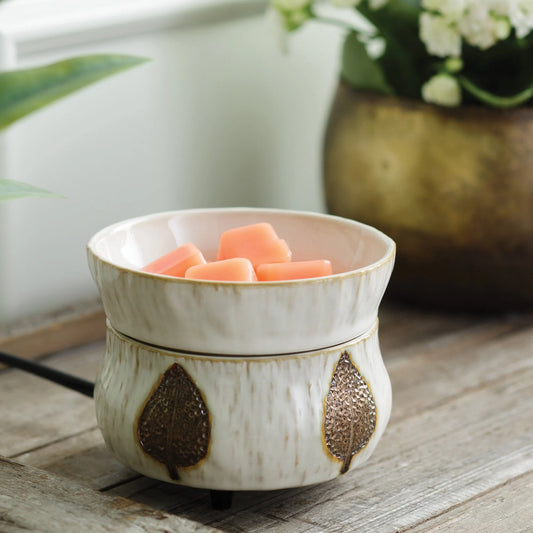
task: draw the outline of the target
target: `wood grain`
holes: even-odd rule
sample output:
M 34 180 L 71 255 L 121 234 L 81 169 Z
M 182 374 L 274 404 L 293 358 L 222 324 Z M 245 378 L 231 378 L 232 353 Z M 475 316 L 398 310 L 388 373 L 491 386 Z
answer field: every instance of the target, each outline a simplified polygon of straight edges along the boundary
M 28 358 L 34 358 L 70 348 L 101 340 L 105 337 L 105 316 L 100 301 L 90 301 L 50 314 L 31 317 L 21 322 L 9 325 L 0 326 L 0 350 L 16 355 Z
M 24 453 L 12 456 L 19 462 L 37 467 L 73 480 L 80 482 L 89 487 L 99 490 L 104 490 L 109 487 L 120 485 L 129 481 L 140 479 L 140 475 L 121 464 L 112 457 L 106 448 L 99 429 L 95 427 L 66 438 L 57 440 L 43 447 L 39 447 Z
M 6 533 L 19 532 L 24 530 L 42 533 L 64 531 L 90 531 L 96 533 L 114 531 L 166 533 L 170 531 L 179 531 L 184 533 L 216 531 L 211 528 L 171 515 L 157 511 L 123 498 L 107 496 L 47 472 L 13 462 L 0 457 L 0 478 L 2 482 L 0 490 L 0 530 Z
M 329 531 L 385 532 L 405 529 L 472 497 L 533 469 L 533 429 L 531 425 L 531 403 L 521 402 L 533 385 L 533 369 L 524 380 L 520 372 L 496 387 L 479 389 L 466 396 L 466 404 L 462 397 L 440 407 L 391 426 L 384 436 L 379 448 L 367 464 L 351 474 L 329 483 L 306 489 L 294 489 L 291 493 L 274 495 L 267 501 L 256 501 L 232 516 L 211 523 L 226 531 L 238 531 L 234 524 L 246 524 L 245 531 L 261 531 L 259 526 L 265 518 L 273 516 L 292 523 L 296 520 L 324 527 Z M 503 395 L 506 399 L 498 412 L 493 403 Z M 195 518 L 193 513 L 187 512 L 181 515 Z M 335 525 L 328 523 L 334 517 Z
M 459 533 L 465 532 L 490 533 L 509 530 L 509 524 L 512 524 L 512 533 L 531 533 L 533 525 L 533 508 L 531 504 L 533 496 L 533 471 L 503 484 L 490 491 L 456 506 L 449 510 L 411 529 L 413 533 L 433 532 L 438 533 L 453 531 Z
M 96 419 L 94 411 L 94 403 L 91 399 L 57 385 L 15 369 L 0 370 L 0 401 L 2 416 L 0 424 L 0 454 L 10 457 L 81 433 L 96 426 Z M 91 380 L 95 379 L 97 366 L 104 348 L 103 343 L 98 343 L 77 349 L 65 352 L 46 358 L 42 362 L 51 366 Z
M 525 315 L 494 317 L 427 314 L 407 309 L 388 308 L 381 323 L 381 345 L 393 388 L 393 408 L 391 421 L 374 455 L 361 467 L 329 483 L 280 491 L 237 493 L 230 511 L 211 510 L 208 491 L 172 485 L 145 478 L 120 465 L 107 451 L 95 423 L 92 401 L 75 393 L 14 370 L 0 371 L 0 453 L 16 456 L 17 460 L 75 480 L 86 488 L 98 490 L 228 532 L 260 532 L 271 530 L 284 533 L 434 531 L 530 531 L 532 522 L 533 428 L 533 316 Z M 92 380 L 104 346 L 97 343 L 48 357 L 47 364 Z

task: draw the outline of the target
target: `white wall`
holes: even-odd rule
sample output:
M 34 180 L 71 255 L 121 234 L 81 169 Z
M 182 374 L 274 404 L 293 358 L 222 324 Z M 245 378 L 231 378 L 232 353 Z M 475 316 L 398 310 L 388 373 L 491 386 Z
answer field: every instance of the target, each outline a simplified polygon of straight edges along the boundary
M 22 19 L 13 10 L 7 26 L 0 21 L 0 55 L 9 68 L 42 64 L 73 55 L 105 52 L 134 54 L 153 58 L 151 63 L 104 81 L 16 124 L 0 143 L 0 169 L 5 177 L 22 180 L 63 194 L 68 199 L 27 199 L 0 204 L 0 317 L 5 323 L 30 314 L 52 310 L 96 295 L 85 260 L 85 243 L 96 230 L 124 218 L 163 210 L 208 206 L 269 206 L 307 210 L 324 210 L 320 174 L 322 134 L 338 71 L 340 31 L 312 24 L 290 38 L 290 54 L 282 55 L 264 16 L 262 2 L 218 2 L 224 9 L 204 12 L 205 0 L 199 17 L 185 0 L 165 0 L 165 11 L 150 18 L 134 11 L 147 3 L 138 0 L 109 18 L 107 27 L 101 20 L 95 28 L 82 17 L 86 28 L 63 32 L 61 39 L 44 24 L 32 29 L 27 13 Z M 187 18 L 178 16 L 186 4 Z

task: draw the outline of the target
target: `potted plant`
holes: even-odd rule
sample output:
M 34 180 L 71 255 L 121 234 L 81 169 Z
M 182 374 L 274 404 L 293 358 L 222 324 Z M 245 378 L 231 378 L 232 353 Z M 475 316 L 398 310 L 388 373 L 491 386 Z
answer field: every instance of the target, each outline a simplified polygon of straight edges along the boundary
M 292 31 L 312 20 L 346 27 L 339 86 L 332 106 L 325 137 L 324 174 L 327 207 L 332 213 L 373 224 L 389 234 L 398 244 L 397 262 L 390 292 L 403 299 L 442 308 L 500 310 L 533 308 L 533 21 L 533 1 L 522 0 L 337 0 L 325 18 L 320 5 L 308 0 L 271 0 L 271 6 L 285 30 Z M 367 24 L 352 28 L 341 13 L 348 8 L 354 9 Z M 339 13 L 339 18 L 329 16 L 333 8 Z

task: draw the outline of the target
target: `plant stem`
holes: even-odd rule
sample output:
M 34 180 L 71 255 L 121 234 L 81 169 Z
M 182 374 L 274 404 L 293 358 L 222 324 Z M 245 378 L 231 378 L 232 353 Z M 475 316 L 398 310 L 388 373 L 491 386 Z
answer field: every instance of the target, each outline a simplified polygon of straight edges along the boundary
M 506 97 L 495 95 L 479 87 L 467 78 L 463 76 L 459 76 L 457 78 L 464 90 L 471 94 L 482 102 L 491 106 L 503 109 L 508 109 L 519 106 L 533 97 L 533 86 L 532 86 L 517 94 L 512 96 Z

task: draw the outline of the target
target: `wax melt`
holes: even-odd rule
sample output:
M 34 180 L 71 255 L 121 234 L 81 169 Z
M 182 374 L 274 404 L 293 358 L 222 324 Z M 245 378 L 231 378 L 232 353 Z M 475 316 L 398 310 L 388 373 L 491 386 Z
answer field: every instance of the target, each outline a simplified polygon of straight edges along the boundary
M 328 260 L 313 260 L 309 261 L 299 261 L 287 263 L 281 263 L 261 264 L 256 269 L 258 281 L 276 281 L 302 279 L 319 277 L 331 275 L 332 271 L 331 262 Z
M 156 260 L 143 268 L 143 271 L 191 279 L 222 281 L 276 281 L 305 279 L 332 275 L 332 269 L 330 261 L 324 259 L 291 262 L 292 253 L 285 241 L 279 237 L 270 223 L 257 223 L 227 230 L 220 236 L 216 262 L 207 263 L 199 249 L 192 243 L 185 244 Z
M 233 259 L 222 260 L 200 265 L 193 266 L 186 271 L 185 278 L 190 279 L 221 281 L 258 281 L 252 264 L 247 258 L 231 258 Z
M 184 277 L 187 270 L 191 267 L 197 265 L 205 264 L 206 262 L 200 250 L 192 243 L 186 243 L 145 266 L 142 270 L 147 272 L 178 277 Z
M 278 237 L 272 226 L 268 223 L 258 223 L 227 230 L 221 235 L 217 259 L 220 260 L 241 257 L 249 259 L 254 267 L 264 263 L 290 262 L 292 254 L 286 242 Z

